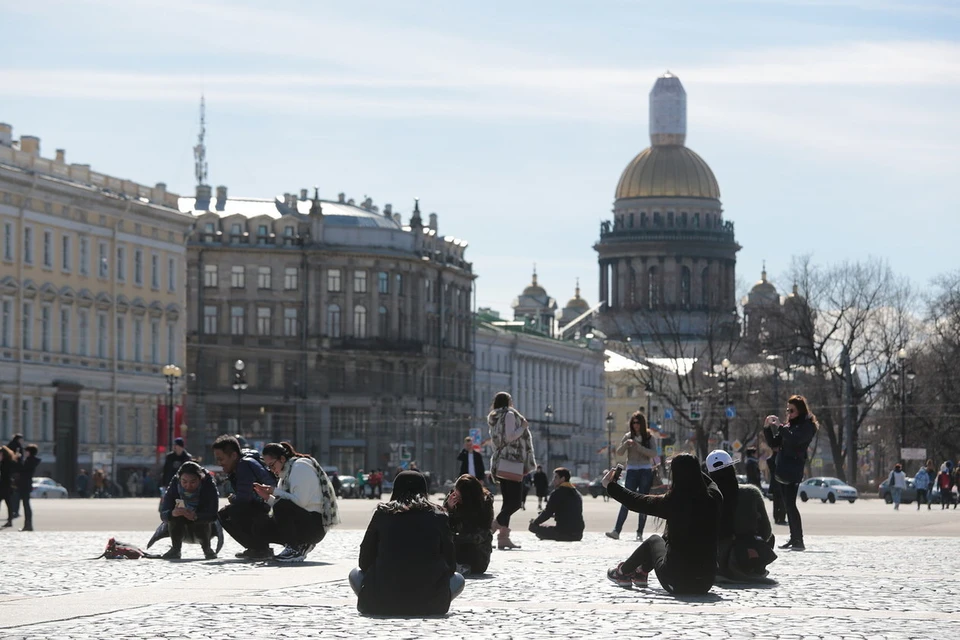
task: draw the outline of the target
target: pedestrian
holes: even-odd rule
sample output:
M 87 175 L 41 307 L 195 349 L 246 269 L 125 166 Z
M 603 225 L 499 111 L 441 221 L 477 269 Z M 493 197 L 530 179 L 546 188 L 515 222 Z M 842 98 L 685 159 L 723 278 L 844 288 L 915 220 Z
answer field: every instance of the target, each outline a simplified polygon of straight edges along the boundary
M 768 492 L 773 505 L 772 505 L 774 525 L 786 525 L 786 510 L 780 483 L 776 481 L 776 457 L 779 451 L 778 440 L 773 433 L 773 425 L 764 426 L 763 432 L 766 443 L 771 448 L 771 454 L 766 460 L 769 475 Z
M 341 495 L 342 483 L 337 472 L 333 472 L 330 476 L 330 481 L 335 493 L 336 497 L 340 499 Z
M 161 487 L 166 488 L 175 475 L 180 465 L 188 461 L 192 460 L 192 456 L 185 450 L 184 442 L 183 438 L 178 437 L 174 441 L 173 450 L 166 455 L 161 480 Z
M 930 510 L 930 499 L 929 494 L 932 493 L 932 487 L 934 479 L 928 474 L 927 466 L 932 466 L 932 461 L 928 460 L 926 466 L 921 466 L 914 476 L 914 484 L 917 494 L 917 510 L 920 510 L 921 504 L 925 502 Z
M 713 585 L 717 567 L 718 528 L 721 514 L 722 496 L 716 484 L 703 472 L 696 457 L 683 453 L 674 457 L 671 464 L 672 483 L 666 494 L 654 496 L 637 494 L 622 487 L 617 483 L 620 467 L 608 470 L 601 481 L 611 497 L 633 511 L 643 512 L 666 521 L 664 536 L 650 535 L 628 559 L 607 571 L 607 577 L 620 587 L 647 586 L 649 571 L 655 570 L 660 583 L 670 594 L 706 594 Z
M 33 478 L 41 460 L 38 456 L 38 448 L 36 444 L 28 444 L 25 448 L 25 456 L 20 465 L 18 480 L 21 487 L 28 487 L 31 489 L 21 491 L 20 496 L 23 507 L 25 520 L 24 525 L 21 531 L 33 531 L 33 524 L 31 502 L 31 494 Z
M 533 484 L 538 500 L 538 512 L 541 512 L 543 508 L 543 503 L 547 498 L 549 493 L 547 476 L 543 470 L 541 465 L 537 465 L 534 473 L 533 471 Z
M 468 474 L 482 480 L 484 477 L 485 472 L 482 453 L 474 448 L 473 439 L 469 436 L 464 439 L 464 446 L 458 455 L 457 459 L 460 463 L 460 475 Z
M 254 489 L 254 484 L 276 485 L 276 478 L 257 457 L 250 455 L 242 456 L 239 442 L 234 436 L 222 435 L 213 442 L 213 451 L 216 462 L 228 476 L 233 493 L 228 496 L 228 505 L 219 510 L 218 518 L 224 530 L 243 546 L 244 550 L 235 556 L 250 560 L 264 560 L 272 557 L 268 536 L 270 506 Z
M 25 454 L 23 441 L 24 437 L 22 433 L 15 433 L 7 446 L 14 454 L 17 460 L 17 464 L 13 473 L 12 482 L 13 488 L 10 497 L 13 507 L 13 519 L 20 517 L 20 508 L 21 496 L 24 492 L 24 485 L 19 476 L 20 463 L 24 460 Z M 32 489 L 32 484 L 25 492 L 29 494 Z
M 960 487 L 960 460 L 953 468 L 952 485 L 954 487 Z M 959 503 L 960 505 L 960 496 L 957 500 L 953 498 L 953 491 L 951 487 L 951 502 L 953 502 L 953 507 L 955 511 Z
M 357 497 L 362 498 L 367 497 L 366 495 L 368 475 L 364 473 L 364 471 L 362 468 L 357 471 L 356 475 L 357 483 Z
M 759 461 L 757 457 L 757 448 L 752 446 L 746 448 L 744 464 L 747 483 L 753 485 L 758 489 L 762 489 L 762 481 Z
M 554 490 L 550 495 L 546 506 L 536 519 L 530 520 L 529 531 L 542 540 L 573 541 L 582 541 L 584 527 L 582 498 L 580 494 L 570 481 L 571 475 L 569 470 L 563 467 L 555 469 L 553 480 Z M 543 526 L 543 522 L 554 517 L 557 526 Z
M 906 488 L 906 476 L 902 469 L 902 465 L 897 463 L 888 478 L 888 486 L 891 492 L 894 506 L 894 510 L 899 510 L 903 490 Z M 919 505 L 919 496 L 918 503 Z
M 104 472 L 101 468 L 94 469 L 93 478 L 93 498 L 100 498 L 109 497 L 106 493 L 106 478 Z
M 405 471 L 396 476 L 390 501 L 378 504 L 361 543 L 358 566 L 349 573 L 349 583 L 358 597 L 357 609 L 367 615 L 400 616 L 442 615 L 448 612 L 451 601 L 462 592 L 465 582 L 462 575 L 456 572 L 456 557 L 453 534 L 446 514 L 441 507 L 429 502 L 426 479 L 419 472 Z
M 79 498 L 86 498 L 88 495 L 88 491 L 90 479 L 89 475 L 87 473 L 86 469 L 81 468 L 75 482 L 75 490 Z
M 764 426 L 777 427 L 774 442 L 779 449 L 776 460 L 776 480 L 780 484 L 790 530 L 790 539 L 779 548 L 800 551 L 805 550 L 801 517 L 796 502 L 800 483 L 803 479 L 809 444 L 820 428 L 815 416 L 810 410 L 805 398 L 800 395 L 794 395 L 789 398 L 786 411 L 787 421 L 782 423 L 776 415 L 767 416 Z
M 280 479 L 276 486 L 264 484 L 253 484 L 257 495 L 272 505 L 273 513 L 269 521 L 267 537 L 269 541 L 286 545 L 280 554 L 275 557 L 276 561 L 285 563 L 302 562 L 332 527 L 340 523 L 337 499 L 328 477 L 317 461 L 311 456 L 298 453 L 289 442 L 267 444 L 262 453 L 264 465 Z
M 1 528 L 9 528 L 13 526 L 13 519 L 16 518 L 13 503 L 13 478 L 19 463 L 17 455 L 8 446 L 0 446 L 0 502 L 6 505 L 8 514 L 7 521 Z
M 949 506 L 953 501 L 953 490 L 954 482 L 952 472 L 952 463 L 945 461 L 941 466 L 939 473 L 937 475 L 936 480 L 940 495 L 941 510 L 949 508 Z
M 521 509 L 524 510 L 526 509 L 525 505 L 528 495 L 533 484 L 533 478 L 534 472 L 532 471 L 525 474 L 523 478 L 522 484 L 521 501 Z
M 653 469 L 656 452 L 652 445 L 651 435 L 647 427 L 646 417 L 638 411 L 631 415 L 628 425 L 628 432 L 624 434 L 616 451 L 617 456 L 626 455 L 626 473 L 624 483 L 624 488 L 641 495 L 649 494 L 653 480 Z M 621 505 L 613 531 L 606 532 L 606 536 L 618 540 L 627 517 L 628 507 Z M 639 513 L 636 539 L 642 541 L 646 518 L 645 514 Z
M 167 522 L 171 539 L 171 548 L 160 557 L 164 559 L 180 559 L 182 554 L 182 542 L 195 543 L 200 545 L 206 559 L 214 559 L 218 556 L 211 546 L 211 540 L 215 533 L 219 497 L 213 476 L 204 468 L 195 462 L 189 461 L 180 465 L 165 492 L 161 502 L 160 514 L 162 522 Z
M 495 395 L 487 420 L 494 451 L 491 461 L 491 471 L 499 484 L 502 497 L 501 509 L 495 520 L 493 527 L 498 534 L 498 550 L 521 548 L 510 539 L 510 516 L 520 509 L 522 490 L 522 479 L 525 474 L 536 467 L 532 436 L 529 429 L 528 422 L 514 407 L 512 398 L 508 392 L 500 392 Z
M 130 497 L 138 497 L 141 485 L 140 474 L 134 469 L 127 477 L 126 485 L 128 493 Z
M 451 528 L 453 532 L 457 566 L 457 571 L 464 576 L 470 574 L 479 575 L 484 573 L 488 567 L 492 551 L 492 527 L 494 516 L 494 497 L 473 474 L 463 474 L 457 480 L 453 489 L 444 501 L 444 507 L 447 511 Z

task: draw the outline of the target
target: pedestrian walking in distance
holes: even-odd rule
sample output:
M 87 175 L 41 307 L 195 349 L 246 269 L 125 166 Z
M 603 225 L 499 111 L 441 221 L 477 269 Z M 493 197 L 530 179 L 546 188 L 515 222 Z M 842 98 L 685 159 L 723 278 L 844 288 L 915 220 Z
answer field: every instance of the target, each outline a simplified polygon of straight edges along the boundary
M 37 468 L 41 461 L 38 455 L 38 448 L 36 444 L 28 444 L 25 448 L 25 457 L 21 462 L 18 480 L 20 486 L 30 488 L 22 490 L 20 494 L 25 518 L 23 527 L 21 531 L 33 531 L 33 513 L 30 500 L 31 499 L 32 481 Z
M 485 472 L 482 454 L 474 448 L 474 443 L 472 438 L 468 436 L 464 441 L 464 447 L 458 455 L 457 459 L 460 463 L 460 476 L 468 474 L 482 481 L 485 475 Z
M 532 472 L 532 480 L 538 500 L 538 512 L 542 511 L 544 502 L 547 498 L 549 493 L 547 476 L 541 465 L 537 465 L 535 471 Z
M 820 427 L 815 416 L 810 410 L 806 399 L 800 395 L 794 395 L 789 398 L 786 411 L 787 421 L 782 423 L 776 415 L 767 416 L 763 427 L 776 428 L 773 438 L 773 444 L 779 449 L 776 458 L 776 480 L 780 485 L 790 531 L 790 539 L 779 548 L 800 551 L 805 550 L 801 517 L 796 503 L 799 485 L 803 478 L 810 443 Z
M 642 495 L 649 494 L 652 485 L 653 477 L 653 465 L 656 452 L 652 447 L 651 435 L 648 429 L 645 416 L 638 411 L 631 416 L 627 433 L 622 437 L 621 442 L 616 450 L 618 456 L 626 455 L 627 461 L 624 488 Z M 622 504 L 613 530 L 606 533 L 607 537 L 618 539 L 628 514 L 628 508 Z M 639 513 L 638 522 L 636 540 L 642 540 L 646 517 L 645 513 Z
M 890 489 L 894 506 L 894 510 L 899 510 L 903 490 L 906 488 L 906 476 L 902 469 L 902 465 L 897 463 L 888 478 L 888 486 Z M 918 505 L 919 503 L 919 495 L 918 497 Z
M 932 477 L 928 471 L 928 466 L 932 471 L 932 460 L 928 460 L 926 465 L 919 468 L 914 477 L 914 483 L 917 493 L 917 510 L 920 510 L 921 504 L 926 503 L 929 511 L 930 507 L 930 498 L 929 494 L 932 493 L 932 487 L 935 475 Z

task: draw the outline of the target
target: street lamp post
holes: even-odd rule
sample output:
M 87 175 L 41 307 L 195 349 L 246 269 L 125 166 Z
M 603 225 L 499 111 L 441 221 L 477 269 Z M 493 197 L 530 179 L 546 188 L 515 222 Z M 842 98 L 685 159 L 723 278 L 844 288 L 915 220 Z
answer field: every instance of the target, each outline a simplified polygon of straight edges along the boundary
M 608 464 L 607 469 L 612 468 L 612 431 L 615 424 L 615 417 L 612 411 L 607 413 L 606 422 L 608 434 Z
M 912 391 L 913 382 L 916 375 L 914 371 L 906 368 L 907 360 L 907 352 L 905 348 L 901 348 L 898 352 L 898 364 L 891 375 L 895 383 L 898 383 L 898 397 L 900 405 L 900 423 L 899 454 L 898 458 L 903 464 L 903 449 L 905 448 L 906 426 L 906 403 L 909 396 Z
M 550 466 L 550 440 L 551 436 L 550 431 L 550 423 L 552 420 L 554 412 L 551 404 L 548 404 L 544 411 L 546 439 L 547 448 L 546 446 L 545 462 L 547 471 L 549 474 Z
M 729 359 L 725 358 L 721 361 L 722 373 L 718 381 L 719 386 L 723 389 L 723 408 L 724 422 L 723 437 L 724 441 L 729 441 L 729 419 L 727 411 L 729 406 L 729 388 L 733 383 L 735 379 L 730 375 L 729 370 L 731 363 Z
M 169 364 L 162 367 L 162 372 L 166 379 L 168 386 L 168 403 L 167 410 L 168 436 L 166 449 L 168 453 L 172 450 L 174 435 L 174 391 L 176 383 L 182 375 L 182 371 L 177 365 Z
M 242 435 L 241 421 L 242 401 L 242 392 L 248 388 L 244 370 L 245 366 L 244 361 L 238 359 L 234 365 L 235 372 L 233 388 L 237 393 L 237 433 Z

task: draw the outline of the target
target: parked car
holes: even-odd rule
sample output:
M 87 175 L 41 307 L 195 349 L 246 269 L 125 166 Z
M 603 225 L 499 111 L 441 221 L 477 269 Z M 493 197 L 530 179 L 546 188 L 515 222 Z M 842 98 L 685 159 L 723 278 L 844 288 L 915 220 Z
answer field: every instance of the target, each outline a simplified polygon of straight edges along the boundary
M 906 477 L 907 487 L 902 490 L 901 497 L 901 503 L 907 504 L 911 503 L 917 499 L 917 491 L 915 486 L 913 477 Z M 889 475 L 878 487 L 879 497 L 885 500 L 887 504 L 893 503 L 892 494 L 888 486 Z M 932 487 L 930 502 L 939 504 L 941 499 L 939 487 Z
M 589 480 L 578 476 L 579 477 L 571 477 L 570 482 L 577 490 L 582 496 L 591 495 L 590 490 L 590 485 L 593 483 Z
M 57 498 L 62 499 L 68 497 L 68 492 L 66 488 L 49 477 L 34 477 L 30 496 L 31 499 L 40 498 Z
M 341 486 L 341 498 L 357 498 L 359 493 L 358 482 L 355 476 L 340 476 Z
M 857 489 L 837 478 L 829 477 L 814 477 L 803 481 L 799 486 L 798 495 L 803 503 L 812 498 L 818 498 L 825 502 L 834 503 L 838 500 L 846 500 L 853 504 L 859 496 Z
M 603 473 L 588 483 L 585 495 L 589 495 L 595 498 L 605 495 L 606 491 L 601 483 L 603 477 Z M 622 486 L 624 486 L 626 474 L 625 472 L 621 474 L 618 483 Z

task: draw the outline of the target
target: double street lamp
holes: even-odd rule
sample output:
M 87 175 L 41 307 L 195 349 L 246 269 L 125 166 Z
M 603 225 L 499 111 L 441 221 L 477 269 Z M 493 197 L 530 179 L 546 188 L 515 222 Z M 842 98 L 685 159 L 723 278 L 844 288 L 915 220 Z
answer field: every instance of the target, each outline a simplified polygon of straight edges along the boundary
M 915 372 L 911 369 L 907 369 L 907 352 L 905 348 L 901 348 L 897 355 L 898 363 L 891 374 L 892 379 L 898 387 L 896 391 L 899 399 L 901 424 L 900 426 L 899 453 L 898 459 L 903 463 L 903 450 L 905 447 L 906 425 L 906 403 L 912 393 L 914 380 L 916 376 Z
M 549 474 L 550 466 L 550 437 L 551 439 L 550 430 L 550 423 L 554 415 L 554 411 L 551 404 L 548 404 L 544 410 L 546 442 L 546 446 L 545 462 L 547 471 Z
M 174 436 L 174 389 L 183 372 L 177 365 L 169 364 L 162 367 L 162 372 L 166 379 L 168 386 L 168 395 L 167 418 L 168 427 L 167 452 L 172 451 Z
M 234 365 L 235 373 L 232 387 L 237 393 L 237 433 L 242 435 L 241 421 L 242 401 L 242 394 L 248 387 L 245 375 L 245 365 L 244 361 L 238 359 Z

